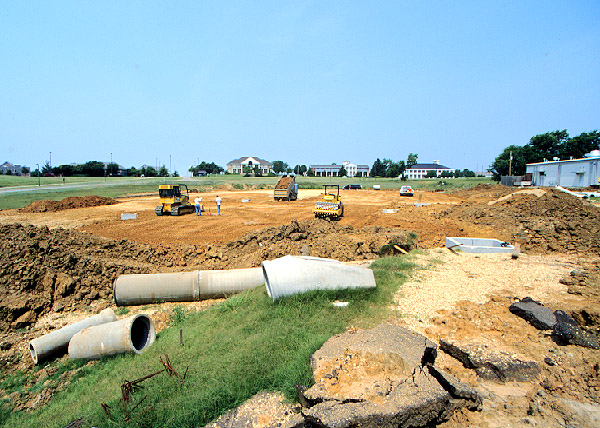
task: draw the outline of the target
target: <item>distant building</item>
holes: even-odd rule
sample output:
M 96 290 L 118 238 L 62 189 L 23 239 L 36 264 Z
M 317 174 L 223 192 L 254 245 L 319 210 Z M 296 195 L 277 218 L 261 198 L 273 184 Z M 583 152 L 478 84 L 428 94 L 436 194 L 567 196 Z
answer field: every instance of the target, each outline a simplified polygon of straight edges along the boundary
M 587 154 L 585 158 L 577 159 L 562 160 L 555 158 L 551 161 L 547 161 L 529 164 L 526 165 L 526 173 L 532 174 L 532 185 L 539 186 L 558 186 L 577 188 L 586 187 L 599 184 L 600 174 L 600 150 L 595 150 Z
M 272 167 L 272 163 L 257 157 L 244 157 L 237 159 L 233 160 L 227 163 L 227 172 L 233 174 L 244 174 L 244 167 L 249 167 L 253 170 L 257 165 L 262 175 L 263 174 L 268 174 L 273 172 Z
M 310 165 L 310 169 L 314 172 L 315 176 L 324 177 L 335 177 L 339 175 L 339 171 L 342 166 L 346 169 L 346 175 L 349 177 L 365 177 L 369 175 L 370 168 L 369 165 L 357 165 L 352 163 L 348 161 L 344 161 L 341 165 L 334 164 L 328 165 Z
M 447 172 L 454 173 L 455 169 L 449 168 L 443 165 L 440 165 L 439 160 L 434 160 L 433 163 L 428 164 L 424 163 L 418 163 L 413 165 L 409 168 L 407 168 L 405 174 L 408 179 L 418 179 L 427 178 L 429 171 L 435 171 L 435 177 L 440 177 L 443 172 Z
M 0 173 L 3 174 L 20 175 L 21 173 L 22 166 L 20 165 L 14 165 L 7 161 L 4 164 L 0 165 Z

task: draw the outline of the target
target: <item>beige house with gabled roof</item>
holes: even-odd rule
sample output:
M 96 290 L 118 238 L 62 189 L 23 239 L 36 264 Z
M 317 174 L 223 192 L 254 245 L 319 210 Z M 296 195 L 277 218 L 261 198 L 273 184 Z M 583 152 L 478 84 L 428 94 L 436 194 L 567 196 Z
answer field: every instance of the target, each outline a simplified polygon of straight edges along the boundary
M 244 167 L 249 167 L 253 170 L 257 165 L 260 170 L 261 174 L 267 174 L 272 173 L 272 163 L 260 158 L 256 157 L 241 157 L 241 158 L 233 160 L 227 163 L 227 172 L 233 174 L 243 174 Z

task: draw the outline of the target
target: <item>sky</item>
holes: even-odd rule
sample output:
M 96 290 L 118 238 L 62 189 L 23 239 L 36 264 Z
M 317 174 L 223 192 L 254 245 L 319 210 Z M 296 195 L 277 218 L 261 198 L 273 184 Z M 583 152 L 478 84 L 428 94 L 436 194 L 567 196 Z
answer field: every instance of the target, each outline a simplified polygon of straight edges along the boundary
M 0 161 L 35 167 L 51 160 L 52 165 L 112 160 L 126 167 L 161 164 L 183 175 L 200 160 L 222 165 L 243 155 L 287 162 L 290 166 L 349 162 L 370 165 L 379 157 L 405 161 L 410 153 L 417 153 L 419 162 L 439 161 L 450 168 L 485 170 L 508 145 L 525 145 L 533 135 L 566 128 L 571 136 L 600 128 L 600 4 L 599 0 L 545 1 L 301 1 L 26 1 L 3 2 L 0 12 Z

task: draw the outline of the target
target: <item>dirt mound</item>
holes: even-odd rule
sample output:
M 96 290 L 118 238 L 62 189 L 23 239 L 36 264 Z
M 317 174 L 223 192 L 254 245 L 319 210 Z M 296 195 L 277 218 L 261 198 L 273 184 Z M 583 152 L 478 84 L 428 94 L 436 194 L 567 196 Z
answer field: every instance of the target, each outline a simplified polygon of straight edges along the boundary
M 465 204 L 445 209 L 438 214 L 437 218 L 448 217 L 454 219 L 469 220 L 474 224 L 491 226 L 499 230 L 507 230 L 513 237 L 514 241 L 519 242 L 524 250 L 537 252 L 550 251 L 575 251 L 581 253 L 600 253 L 600 210 L 588 202 L 565 193 L 554 190 L 549 190 L 542 197 L 531 194 L 515 193 L 511 198 L 499 201 L 493 205 L 489 205 L 481 203 L 473 204 Z
M 332 258 L 342 261 L 364 260 L 377 258 L 382 246 L 392 243 L 407 251 L 417 247 L 417 236 L 411 232 L 374 226 L 370 226 L 362 229 L 355 229 L 349 225 L 341 225 L 337 223 L 319 219 L 304 222 L 293 220 L 290 224 L 277 227 L 272 227 L 255 232 L 248 233 L 241 238 L 221 246 L 209 246 L 205 254 L 206 260 L 201 264 L 209 269 L 238 268 L 257 266 L 263 261 L 289 255 L 308 255 L 316 257 Z
M 38 317 L 52 309 L 56 311 L 80 309 L 98 299 L 110 304 L 112 293 L 112 283 L 118 275 L 126 273 L 150 273 L 177 265 L 194 253 L 190 250 L 157 248 L 132 243 L 128 241 L 115 241 L 68 230 L 19 225 L 0 226 L 0 233 L 3 238 L 0 244 L 0 289 L 0 332 L 26 327 L 35 323 Z
M 111 198 L 92 195 L 93 196 L 77 197 L 68 197 L 60 201 L 44 200 L 36 201 L 25 207 L 18 210 L 19 212 L 26 213 L 56 212 L 69 209 L 90 207 L 104 205 L 112 205 L 117 203 L 117 201 Z

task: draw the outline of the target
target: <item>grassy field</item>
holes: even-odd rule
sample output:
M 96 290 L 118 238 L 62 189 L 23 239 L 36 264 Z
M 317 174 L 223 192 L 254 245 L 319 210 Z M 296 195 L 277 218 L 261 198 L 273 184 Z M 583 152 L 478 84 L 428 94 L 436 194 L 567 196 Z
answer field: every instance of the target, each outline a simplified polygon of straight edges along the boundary
M 309 357 L 330 337 L 345 330 L 348 326 L 371 327 L 392 316 L 388 309 L 394 295 L 415 267 L 409 256 L 380 259 L 372 264 L 377 284 L 377 289 L 330 292 L 311 292 L 283 299 L 273 304 L 263 286 L 234 296 L 219 305 L 198 313 L 187 313 L 181 306 L 173 311 L 174 324 L 159 334 L 155 343 L 144 354 L 107 357 L 90 366 L 81 361 L 58 360 L 24 373 L 8 376 L 0 375 L 0 387 L 6 395 L 16 391 L 23 393 L 40 391 L 39 379 L 43 369 L 53 373 L 47 380 L 53 385 L 69 374 L 71 381 L 68 386 L 55 394 L 47 406 L 32 412 L 11 412 L 7 400 L 0 407 L 0 424 L 12 427 L 63 427 L 81 416 L 85 419 L 85 426 L 170 427 L 195 427 L 204 425 L 229 409 L 234 408 L 257 392 L 279 390 L 293 400 L 296 395 L 295 384 L 312 385 Z M 162 374 L 143 382 L 144 389 L 133 394 L 129 406 L 119 402 L 121 395 L 120 385 L 126 379 L 131 381 L 162 369 L 159 358 L 167 353 L 174 368 L 181 374 L 187 371 L 185 381 Z M 343 309 L 330 304 L 335 300 L 349 301 L 349 305 Z M 108 404 L 112 419 L 102 410 L 101 403 Z M 180 345 L 180 328 L 183 333 L 184 346 Z M 144 397 L 144 401 L 135 410 L 131 409 Z M 129 414 L 129 420 L 125 425 L 124 418 Z
M 273 188 L 278 181 L 278 177 L 245 177 L 238 175 L 223 175 L 195 178 L 184 177 L 176 178 L 124 178 L 114 177 L 108 178 L 68 177 L 63 184 L 61 177 L 41 177 L 41 186 L 37 187 L 37 178 L 20 177 L 0 175 L 0 187 L 19 191 L 7 193 L 0 193 L 0 209 L 10 209 L 23 207 L 37 200 L 61 200 L 70 196 L 85 196 L 94 195 L 110 197 L 116 197 L 142 193 L 157 193 L 157 185 L 165 183 L 184 183 L 191 189 L 206 191 L 218 188 L 246 189 L 259 188 Z M 403 185 L 409 185 L 418 190 L 429 190 L 438 189 L 445 190 L 491 183 L 490 179 L 480 178 L 436 179 L 426 179 L 409 181 L 387 178 L 337 178 L 297 177 L 296 181 L 301 189 L 321 188 L 323 184 L 360 184 L 365 188 L 370 188 L 374 185 L 378 185 L 383 189 L 398 189 Z

